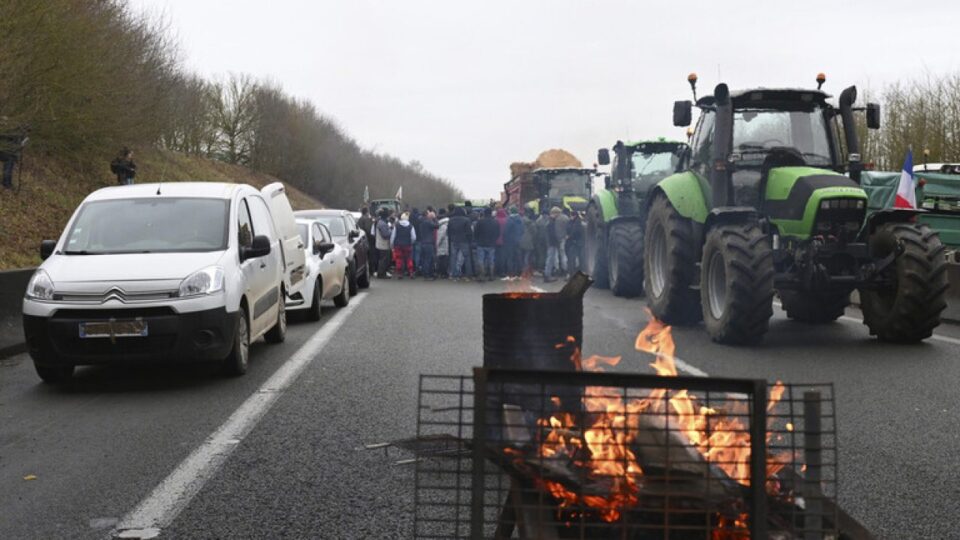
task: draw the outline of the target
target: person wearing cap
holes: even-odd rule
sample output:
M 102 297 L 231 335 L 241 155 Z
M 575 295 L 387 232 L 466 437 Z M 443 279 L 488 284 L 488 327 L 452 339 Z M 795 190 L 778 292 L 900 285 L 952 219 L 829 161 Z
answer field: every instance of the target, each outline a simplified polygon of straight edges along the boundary
M 548 221 L 546 225 L 546 258 L 543 272 L 544 276 L 544 282 L 550 282 L 555 281 L 555 274 L 559 269 L 559 253 L 562 240 L 565 236 L 565 232 L 562 228 L 557 218 L 563 213 L 557 206 L 550 209 Z

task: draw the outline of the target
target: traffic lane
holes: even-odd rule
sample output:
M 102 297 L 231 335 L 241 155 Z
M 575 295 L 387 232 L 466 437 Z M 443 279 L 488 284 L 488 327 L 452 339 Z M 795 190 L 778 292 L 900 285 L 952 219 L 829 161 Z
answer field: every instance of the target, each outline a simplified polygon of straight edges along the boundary
M 212 365 L 195 365 L 130 367 L 110 366 L 79 368 L 72 384 L 54 388 L 41 383 L 27 354 L 8 359 L 0 370 L 0 485 L 5 486 L 0 491 L 0 538 L 55 537 L 102 538 L 111 525 L 156 485 L 326 321 L 336 310 L 326 309 L 320 324 L 290 323 L 286 343 L 272 346 L 260 341 L 251 347 L 250 371 L 244 377 L 226 378 Z M 26 475 L 36 475 L 36 480 L 24 481 Z
M 949 538 L 957 533 L 953 517 L 960 509 L 956 449 L 960 440 L 956 426 L 960 418 L 957 402 L 956 380 L 960 380 L 960 346 L 933 340 L 916 345 L 882 344 L 870 336 L 862 323 L 845 320 L 829 325 L 807 325 L 788 320 L 778 308 L 762 344 L 750 347 L 723 346 L 712 343 L 701 325 L 690 328 L 673 327 L 677 358 L 713 376 L 762 378 L 790 382 L 833 382 L 835 392 L 839 448 L 839 500 L 842 507 L 881 538 Z M 625 354 L 619 370 L 648 372 L 652 356 L 632 351 L 634 336 L 647 322 L 643 301 L 618 299 L 603 291 L 590 291 L 585 299 L 585 354 Z M 852 309 L 847 315 L 857 317 Z
M 503 291 L 501 283 L 479 283 L 375 281 L 376 292 L 352 315 L 352 323 L 345 325 L 239 446 L 217 474 L 163 534 L 163 538 L 411 538 L 413 505 L 413 468 L 395 465 L 395 460 L 411 457 L 393 449 L 390 454 L 362 449 L 365 443 L 391 441 L 415 436 L 419 374 L 464 374 L 482 363 L 482 293 Z

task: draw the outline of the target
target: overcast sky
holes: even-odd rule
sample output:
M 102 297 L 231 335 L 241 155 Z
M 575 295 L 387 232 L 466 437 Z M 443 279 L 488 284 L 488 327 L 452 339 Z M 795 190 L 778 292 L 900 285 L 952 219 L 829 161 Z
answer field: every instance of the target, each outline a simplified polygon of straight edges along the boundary
M 817 72 L 827 72 L 826 90 L 837 95 L 848 84 L 877 89 L 889 82 L 960 70 L 956 33 L 960 18 L 960 3 L 955 0 L 893 1 L 738 1 L 716 2 L 583 1 L 351 0 L 133 0 L 134 9 L 165 17 L 180 44 L 186 66 L 211 78 L 238 71 L 277 82 L 291 94 L 308 99 L 366 147 L 423 163 L 428 170 L 454 181 L 470 197 L 496 197 L 507 178 L 510 161 L 532 161 L 543 148 L 567 148 L 590 166 L 598 147 L 611 145 L 617 138 L 680 137 L 684 132 L 671 126 L 672 100 L 689 98 L 688 72 L 699 73 L 701 93 L 708 93 L 721 79 L 735 89 L 753 86 L 813 86 Z

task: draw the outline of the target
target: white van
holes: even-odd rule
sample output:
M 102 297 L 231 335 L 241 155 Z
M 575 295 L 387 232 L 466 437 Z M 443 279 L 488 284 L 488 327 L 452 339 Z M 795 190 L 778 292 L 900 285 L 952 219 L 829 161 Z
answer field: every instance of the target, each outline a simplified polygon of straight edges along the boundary
M 90 194 L 74 213 L 59 240 L 43 240 L 41 247 L 43 262 L 29 282 L 23 305 L 23 322 L 28 348 L 39 376 L 48 383 L 69 379 L 76 365 L 206 360 L 222 362 L 227 372 L 242 375 L 247 369 L 249 344 L 262 336 L 275 343 L 284 341 L 286 326 L 285 296 L 289 273 L 283 251 L 282 221 L 270 213 L 284 194 L 264 194 L 247 185 L 220 183 L 171 183 L 108 187 Z

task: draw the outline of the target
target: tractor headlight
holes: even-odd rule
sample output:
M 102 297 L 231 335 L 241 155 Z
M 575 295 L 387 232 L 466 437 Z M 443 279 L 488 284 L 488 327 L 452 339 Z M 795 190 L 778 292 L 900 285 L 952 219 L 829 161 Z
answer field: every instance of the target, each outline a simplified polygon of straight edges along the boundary
M 224 287 L 224 273 L 221 267 L 215 266 L 211 266 L 200 270 L 192 274 L 183 280 L 180 285 L 178 295 L 180 297 L 186 297 L 213 294 L 222 291 Z
M 27 285 L 26 296 L 29 299 L 49 301 L 53 299 L 54 293 L 54 285 L 48 274 L 43 269 L 38 269 L 33 275 Z

